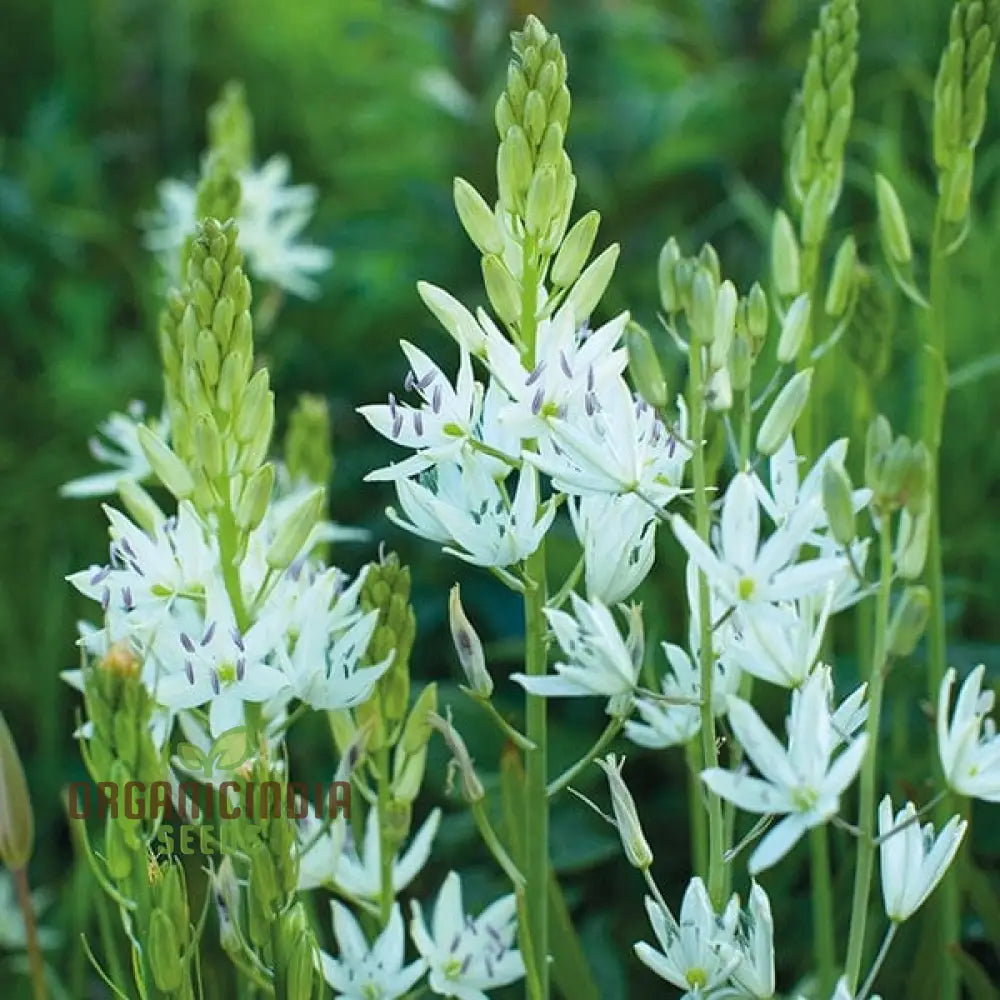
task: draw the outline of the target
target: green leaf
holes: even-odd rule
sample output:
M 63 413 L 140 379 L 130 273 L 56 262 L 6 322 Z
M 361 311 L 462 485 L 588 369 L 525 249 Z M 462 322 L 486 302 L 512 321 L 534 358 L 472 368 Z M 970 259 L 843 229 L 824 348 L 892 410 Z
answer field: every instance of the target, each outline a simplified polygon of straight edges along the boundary
M 550 868 L 549 901 L 549 945 L 553 961 L 552 976 L 556 986 L 566 1000 L 603 1000 L 575 930 L 558 881 Z M 523 854 L 524 792 L 524 774 L 519 752 L 508 746 L 501 755 L 500 773 L 504 828 L 504 845 L 514 861 L 520 868 Z
M 209 755 L 209 761 L 215 761 L 221 769 L 232 771 L 239 767 L 252 756 L 253 749 L 248 731 L 244 726 L 237 726 L 221 734 L 213 743 Z
M 180 741 L 177 746 L 177 754 L 185 768 L 192 771 L 202 771 L 205 767 L 207 758 L 200 748 L 193 744 L 184 741 Z

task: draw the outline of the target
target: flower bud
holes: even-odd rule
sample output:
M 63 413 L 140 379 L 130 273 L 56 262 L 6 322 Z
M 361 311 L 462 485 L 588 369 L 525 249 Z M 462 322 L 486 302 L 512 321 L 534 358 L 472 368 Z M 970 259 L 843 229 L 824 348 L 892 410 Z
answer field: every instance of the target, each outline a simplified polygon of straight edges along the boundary
M 710 344 L 714 331 L 716 296 L 716 285 L 710 272 L 702 267 L 697 267 L 694 273 L 691 286 L 691 302 L 688 315 L 693 340 L 703 344 Z
M 895 608 L 890 621 L 887 639 L 887 651 L 890 656 L 903 657 L 911 655 L 924 632 L 930 611 L 930 594 L 927 588 L 922 586 L 911 586 L 906 588 Z
M 811 307 L 808 293 L 802 293 L 792 302 L 784 318 L 777 348 L 777 358 L 780 363 L 787 364 L 794 362 L 799 352 L 809 327 Z
M 268 548 L 265 558 L 268 566 L 278 570 L 284 570 L 297 558 L 323 514 L 326 503 L 326 490 L 318 487 L 302 500 L 281 526 Z
M 498 317 L 508 326 L 520 321 L 521 305 L 518 285 L 499 256 L 487 255 L 482 258 L 481 266 L 486 291 L 491 304 Z
M 963 150 L 956 155 L 952 168 L 944 175 L 943 186 L 943 217 L 947 222 L 958 223 L 965 219 L 970 207 L 974 162 L 973 151 Z
M 6 867 L 12 871 L 24 869 L 30 859 L 34 844 L 34 817 L 25 774 L 12 735 L 2 714 L 0 714 L 0 859 Z
M 414 754 L 426 747 L 431 731 L 431 727 L 428 718 L 429 714 L 437 710 L 437 690 L 436 683 L 431 683 L 422 689 L 407 717 L 399 743 L 400 747 L 408 754 Z
M 525 194 L 531 181 L 533 169 L 533 161 L 528 140 L 523 129 L 516 125 L 510 129 L 500 145 L 499 156 L 517 197 Z
M 458 773 L 461 783 L 463 796 L 469 804 L 474 804 L 485 798 L 485 791 L 475 769 L 464 740 L 453 725 L 450 718 L 446 719 L 435 712 L 428 712 L 427 720 L 431 727 L 440 732 L 453 755 L 452 766 Z
M 459 660 L 460 665 L 470 687 L 481 698 L 489 698 L 493 690 L 493 682 L 487 668 L 482 643 L 462 607 L 460 595 L 460 588 L 457 584 L 452 587 L 449 597 L 449 622 L 452 638 Z
M 903 502 L 907 510 L 914 515 L 921 513 L 926 510 L 930 502 L 930 488 L 933 475 L 933 467 L 931 455 L 926 445 L 919 441 L 910 451 L 908 467 L 903 484 Z
M 163 440 L 145 425 L 140 425 L 137 430 L 139 443 L 154 473 L 164 486 L 178 499 L 183 499 L 192 493 L 195 485 L 191 473 L 183 462 Z
M 184 965 L 177 929 L 165 911 L 156 907 L 151 914 L 148 934 L 147 949 L 149 963 L 157 989 L 167 992 L 179 989 L 183 981 Z
M 243 394 L 235 424 L 235 434 L 238 441 L 244 444 L 251 441 L 264 417 L 264 410 L 268 407 L 269 396 L 273 400 L 269 386 L 269 374 L 266 368 L 261 368 L 251 378 Z
M 214 387 L 219 379 L 221 361 L 218 341 L 211 330 L 201 329 L 197 335 L 195 346 L 195 359 L 206 386 Z
M 866 437 L 865 464 L 865 485 L 877 493 L 882 468 L 888 451 L 892 444 L 892 430 L 888 420 L 881 414 L 873 419 L 869 427 Z
M 720 287 L 716 299 L 710 355 L 710 366 L 716 370 L 726 365 L 734 333 L 739 300 L 734 284 L 729 280 L 725 280 Z
M 721 282 L 721 266 L 717 251 L 711 244 L 706 242 L 701 248 L 698 255 L 697 264 L 708 272 L 712 279 L 714 288 L 717 290 Z
M 264 462 L 270 445 L 275 416 L 274 411 L 274 392 L 268 392 L 265 399 L 260 423 L 255 427 L 253 437 L 245 444 L 240 461 L 240 471 L 250 475 Z
M 841 545 L 848 545 L 855 537 L 856 533 L 851 480 L 842 465 L 828 460 L 823 470 L 822 489 L 822 500 L 832 536 Z
M 603 770 L 608 779 L 614 818 L 628 862 L 638 869 L 644 871 L 649 868 L 653 860 L 653 854 L 641 826 L 634 800 L 621 774 L 625 758 L 618 758 L 613 753 L 595 763 Z
M 900 516 L 897 531 L 897 541 L 894 553 L 894 559 L 898 575 L 905 580 L 915 580 L 921 575 L 926 559 L 929 535 L 930 511 L 927 509 L 915 515 L 904 509 Z
M 195 437 L 196 451 L 198 462 L 208 478 L 215 481 L 223 474 L 223 447 L 218 428 L 211 414 L 203 414 L 198 417 L 195 424 Z
M 803 205 L 801 225 L 802 243 L 808 247 L 818 247 L 822 241 L 826 230 L 827 222 L 835 206 L 839 185 L 836 179 L 828 173 L 821 173 L 810 186 Z
M 908 264 L 912 259 L 912 247 L 905 215 L 897 194 L 891 182 L 881 174 L 876 174 L 876 194 L 878 209 L 879 229 L 885 251 L 892 261 L 900 265 Z
M 504 247 L 504 242 L 494 214 L 487 203 L 475 188 L 463 178 L 458 177 L 454 179 L 453 194 L 456 210 L 462 225 L 474 245 L 484 254 L 502 254 Z
M 798 243 L 792 224 L 786 213 L 779 209 L 775 214 L 772 230 L 771 251 L 771 268 L 775 287 L 779 295 L 790 297 L 798 294 L 801 286 L 800 267 L 800 255 Z
M 625 340 L 628 356 L 628 368 L 637 391 L 643 400 L 655 408 L 662 409 L 668 402 L 668 389 L 656 351 L 648 333 L 635 322 L 629 322 L 626 327 Z
M 578 220 L 570 230 L 559 249 L 552 266 L 550 274 L 553 285 L 558 288 L 570 287 L 580 274 L 592 250 L 600 222 L 600 214 L 596 211 L 590 211 Z
M 828 315 L 836 318 L 841 316 L 846 309 L 855 283 L 855 273 L 857 265 L 857 257 L 856 242 L 851 234 L 843 239 L 835 257 L 832 274 L 825 301 L 825 310 Z
M 273 490 L 275 475 L 273 464 L 264 464 L 252 474 L 244 485 L 235 512 L 236 523 L 244 531 L 252 531 L 258 527 L 266 514 Z
M 165 520 L 165 515 L 147 491 L 135 480 L 125 478 L 118 483 L 117 490 L 118 494 L 129 515 L 146 533 L 153 534 L 156 530 Z
M 551 220 L 557 213 L 556 195 L 557 187 L 555 169 L 550 166 L 544 166 L 535 171 L 528 192 L 525 217 L 525 226 L 528 233 L 537 236 L 545 233 Z
M 620 248 L 618 244 L 613 244 L 604 251 L 585 269 L 567 297 L 567 304 L 571 304 L 574 321 L 577 326 L 582 325 L 590 316 L 603 296 L 609 284 L 617 262 Z
M 485 351 L 486 339 L 482 329 L 473 316 L 460 302 L 444 290 L 425 281 L 417 282 L 418 292 L 423 302 L 439 322 L 458 343 L 474 355 L 482 355 Z
M 784 387 L 774 401 L 758 432 L 756 446 L 759 453 L 766 457 L 774 456 L 793 429 L 807 402 L 811 384 L 813 369 L 809 368 L 797 373 Z
M 749 387 L 751 382 L 753 365 L 753 357 L 749 340 L 744 334 L 738 334 L 733 342 L 729 357 L 729 379 L 731 387 L 734 391 L 745 392 Z
M 397 744 L 394 759 L 394 770 L 392 784 L 392 795 L 399 803 L 412 804 L 418 796 L 422 785 L 426 767 L 427 751 L 425 747 L 413 753 L 406 753 L 403 749 L 402 744 Z
M 705 398 L 708 405 L 713 412 L 725 412 L 732 408 L 733 400 L 733 391 L 728 367 L 722 367 L 712 372 L 707 380 L 705 392 Z
M 678 243 L 674 237 L 670 237 L 661 250 L 658 261 L 658 281 L 661 303 L 665 312 L 669 315 L 679 311 L 682 307 L 680 294 L 675 279 L 675 270 L 677 263 L 682 259 Z
M 750 339 L 750 346 L 753 356 L 757 355 L 762 347 L 767 335 L 769 319 L 767 296 L 759 283 L 755 282 L 751 288 L 746 299 L 746 326 Z

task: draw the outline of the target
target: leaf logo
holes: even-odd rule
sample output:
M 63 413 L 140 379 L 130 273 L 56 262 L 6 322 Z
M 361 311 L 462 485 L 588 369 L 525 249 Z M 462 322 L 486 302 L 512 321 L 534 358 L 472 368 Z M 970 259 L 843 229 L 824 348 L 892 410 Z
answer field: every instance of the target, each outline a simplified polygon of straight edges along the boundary
M 216 767 L 226 771 L 234 771 L 252 757 L 253 749 L 249 734 L 244 726 L 237 726 L 221 734 L 211 745 L 207 753 L 196 745 L 186 741 L 179 741 L 177 748 L 177 754 L 185 768 L 191 771 L 203 771 L 206 777 L 211 776 Z

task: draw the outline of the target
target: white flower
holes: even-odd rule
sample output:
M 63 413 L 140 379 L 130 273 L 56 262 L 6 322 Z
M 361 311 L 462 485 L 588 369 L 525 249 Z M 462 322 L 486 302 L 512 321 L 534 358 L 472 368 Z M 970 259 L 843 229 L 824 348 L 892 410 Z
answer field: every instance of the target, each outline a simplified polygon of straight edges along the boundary
M 555 675 L 533 676 L 517 673 L 511 675 L 511 679 L 519 683 L 531 694 L 547 697 L 603 696 L 610 699 L 631 695 L 637 686 L 641 659 L 622 636 L 608 608 L 598 600 L 588 602 L 571 592 L 572 615 L 560 610 L 546 609 L 546 616 L 567 661 L 555 663 Z
M 634 495 L 600 495 L 585 496 L 568 505 L 574 528 L 584 550 L 586 591 L 589 599 L 598 599 L 609 606 L 627 599 L 647 576 L 653 564 L 655 552 L 655 513 L 646 501 Z
M 221 580 L 214 580 L 206 591 L 205 622 L 201 633 L 192 635 L 180 630 L 175 631 L 176 668 L 170 673 L 158 679 L 154 692 L 157 701 L 173 710 L 194 708 L 209 702 L 210 731 L 213 737 L 244 723 L 244 702 L 260 703 L 272 698 L 288 685 L 284 674 L 265 662 L 274 649 L 276 640 L 276 624 L 271 616 L 259 617 L 244 635 L 237 627 L 235 616 Z
M 684 441 L 687 431 L 686 406 L 678 399 L 680 416 L 677 429 L 668 429 L 654 409 L 634 395 L 619 375 L 598 389 L 595 382 L 591 385 L 589 375 L 583 416 L 572 421 L 554 416 L 549 422 L 550 434 L 539 441 L 540 453 L 525 452 L 522 457 L 550 476 L 556 489 L 574 495 L 636 493 L 657 507 L 663 507 L 679 493 L 689 446 Z
M 627 722 L 624 735 L 638 745 L 657 749 L 686 744 L 696 736 L 701 726 L 700 710 L 701 690 L 700 668 L 682 647 L 663 642 L 663 649 L 671 670 L 660 679 L 664 701 L 651 697 L 641 697 L 636 700 L 636 709 L 643 722 Z M 723 660 L 716 660 L 713 688 L 713 711 L 717 716 L 727 709 L 728 696 L 737 692 L 740 679 L 740 670 L 731 668 Z
M 733 932 L 734 914 L 727 913 L 722 919 L 715 914 L 701 878 L 693 878 L 687 887 L 682 902 L 679 921 L 669 912 L 651 898 L 646 897 L 646 909 L 661 951 L 644 942 L 637 942 L 634 947 L 637 957 L 657 975 L 678 988 L 686 991 L 686 996 L 697 998 L 709 996 L 725 985 L 743 959 Z
M 259 168 L 240 172 L 241 195 L 238 216 L 241 248 L 253 277 L 274 283 L 292 293 L 304 297 L 313 297 L 318 289 L 311 277 L 330 267 L 333 255 L 328 249 L 295 241 L 312 216 L 316 190 L 306 185 L 287 186 L 290 169 L 287 159 L 276 155 Z M 178 282 L 181 251 L 187 237 L 194 231 L 197 220 L 195 186 L 169 178 L 158 185 L 159 209 L 147 218 L 146 246 L 159 256 L 165 272 L 172 281 Z
M 469 917 L 463 908 L 460 879 L 457 873 L 451 871 L 443 883 L 434 907 L 431 931 L 427 928 L 419 902 L 413 901 L 410 931 L 416 947 L 429 966 L 428 984 L 435 994 L 465 1000 L 489 1000 L 485 991 L 514 983 L 524 976 L 524 965 L 520 952 L 512 947 L 517 926 L 515 898 L 513 894 L 502 897 L 490 905 L 476 918 Z
M 879 805 L 880 866 L 883 898 L 887 915 L 894 922 L 904 922 L 923 904 L 942 878 L 957 853 L 968 823 L 957 815 L 950 819 L 935 839 L 933 824 L 919 825 L 915 806 L 910 801 L 893 817 L 891 799 L 887 794 Z
M 952 690 L 956 677 L 955 669 L 949 669 L 942 682 L 938 699 L 937 722 L 938 749 L 946 780 L 950 788 L 962 795 L 992 802 L 1000 802 L 1000 740 L 994 720 L 986 717 L 994 705 L 994 691 L 981 691 L 985 668 L 982 664 L 973 670 L 962 685 L 950 723 L 948 719 Z
M 671 524 L 678 540 L 728 605 L 739 608 L 752 604 L 791 600 L 824 588 L 831 579 L 839 579 L 844 570 L 846 560 L 836 557 L 817 558 L 805 562 L 793 563 L 798 551 L 814 524 L 818 500 L 797 508 L 760 547 L 759 505 L 752 479 L 747 473 L 738 473 L 730 483 L 724 499 L 719 536 L 720 556 L 716 554 L 679 515 L 672 515 Z
M 733 973 L 733 979 L 758 1000 L 767 1000 L 773 996 L 776 988 L 774 963 L 773 920 L 768 895 L 758 883 L 752 882 L 746 915 L 742 915 L 739 939 L 740 961 Z
M 425 972 L 427 964 L 422 959 L 405 966 L 405 931 L 399 905 L 393 905 L 387 925 L 370 948 L 357 921 L 344 905 L 335 900 L 331 904 L 334 932 L 340 952 L 340 959 L 335 959 L 324 952 L 320 953 L 322 972 L 326 981 L 341 1000 L 395 1000 L 410 990 Z
M 138 440 L 138 428 L 144 421 L 145 407 L 140 401 L 132 401 L 126 413 L 113 412 L 97 429 L 107 440 L 107 444 L 95 435 L 89 442 L 89 449 L 95 459 L 113 467 L 112 469 L 73 480 L 62 485 L 59 491 L 62 496 L 76 498 L 99 496 L 115 493 L 122 480 L 141 482 L 153 473 Z M 167 441 L 168 421 L 165 413 L 160 419 L 150 421 L 149 426 L 162 440 Z
M 529 467 L 521 470 L 512 502 L 477 455 L 466 454 L 460 466 L 446 465 L 435 468 L 436 489 L 408 480 L 397 481 L 397 494 L 404 512 L 411 520 L 405 521 L 390 507 L 386 513 L 396 523 L 405 529 L 434 541 L 447 542 L 444 550 L 475 565 L 503 567 L 525 559 L 537 549 L 555 515 L 555 497 L 539 507 L 537 475 Z
M 366 481 L 399 480 L 419 473 L 433 465 L 447 461 L 458 461 L 467 440 L 473 436 L 482 410 L 483 396 L 482 386 L 474 381 L 470 356 L 467 350 L 462 349 L 459 369 L 454 389 L 438 366 L 422 351 L 405 340 L 399 343 L 411 366 L 405 382 L 405 388 L 415 390 L 422 400 L 420 408 L 397 402 L 395 394 L 389 393 L 388 403 L 362 406 L 358 411 L 376 431 L 403 447 L 416 450 L 416 454 L 403 461 L 369 473 L 365 477 Z
M 326 837 L 321 837 L 303 856 L 307 864 L 309 887 L 317 885 L 332 886 L 349 897 L 362 900 L 377 899 L 381 892 L 381 860 L 378 809 L 370 809 L 366 818 L 364 840 L 360 853 L 347 828 L 345 836 L 338 832 Z M 392 887 L 395 895 L 406 888 L 420 872 L 428 860 L 433 842 L 441 820 L 441 809 L 434 809 L 414 836 L 408 848 L 392 860 Z M 300 842 L 307 847 L 315 832 L 315 826 L 311 831 L 306 827 L 300 831 Z M 338 817 L 333 826 L 344 821 Z
M 851 741 L 839 756 L 832 758 L 840 741 L 829 705 L 831 685 L 829 668 L 819 666 L 798 691 L 793 692 L 788 725 L 788 749 L 780 744 L 749 703 L 733 696 L 730 700 L 729 719 L 732 730 L 761 777 L 715 768 L 704 771 L 701 776 L 711 790 L 748 812 L 785 816 L 763 839 L 749 859 L 748 870 L 753 875 L 774 865 L 793 847 L 807 829 L 823 824 L 839 811 L 839 797 L 860 770 L 867 744 L 867 733 Z

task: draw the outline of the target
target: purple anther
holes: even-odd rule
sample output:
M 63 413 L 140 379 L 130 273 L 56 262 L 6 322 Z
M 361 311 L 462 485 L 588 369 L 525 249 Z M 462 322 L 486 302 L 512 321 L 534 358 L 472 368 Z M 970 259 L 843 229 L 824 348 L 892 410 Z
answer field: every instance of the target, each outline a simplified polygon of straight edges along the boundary
M 186 633 L 180 633 L 180 642 L 184 649 L 189 653 L 194 653 L 195 649 L 195 644 Z
M 246 661 L 245 657 L 238 657 L 236 665 L 236 676 L 238 681 L 242 681 L 244 679 L 246 671 Z
M 545 369 L 546 365 L 545 361 L 542 361 L 536 366 L 526 379 L 525 384 L 526 386 L 530 386 L 539 380 Z
M 571 367 L 564 352 L 560 351 L 559 355 L 560 367 L 563 372 L 568 379 L 572 379 L 573 376 Z
M 194 674 L 193 664 L 191 660 L 185 660 L 185 673 L 188 680 L 189 684 L 193 685 L 195 681 Z
M 203 647 L 207 646 L 211 641 L 215 633 L 217 623 L 213 620 L 208 626 L 201 640 L 200 645 Z
M 532 414 L 537 416 L 540 412 L 544 401 L 544 389 L 539 387 L 532 400 L 531 408 Z
M 103 567 L 91 577 L 89 582 L 91 586 L 96 586 L 102 583 L 109 575 L 111 571 L 110 565 Z
M 436 385 L 433 391 L 431 402 L 432 411 L 436 414 L 440 412 L 442 400 L 442 390 L 440 385 Z
M 210 681 L 212 689 L 215 695 L 219 695 L 221 691 L 221 687 L 219 677 L 217 670 L 213 668 L 210 674 Z
M 413 416 L 414 431 L 418 437 L 422 437 L 423 433 L 423 416 L 421 411 L 415 409 Z

